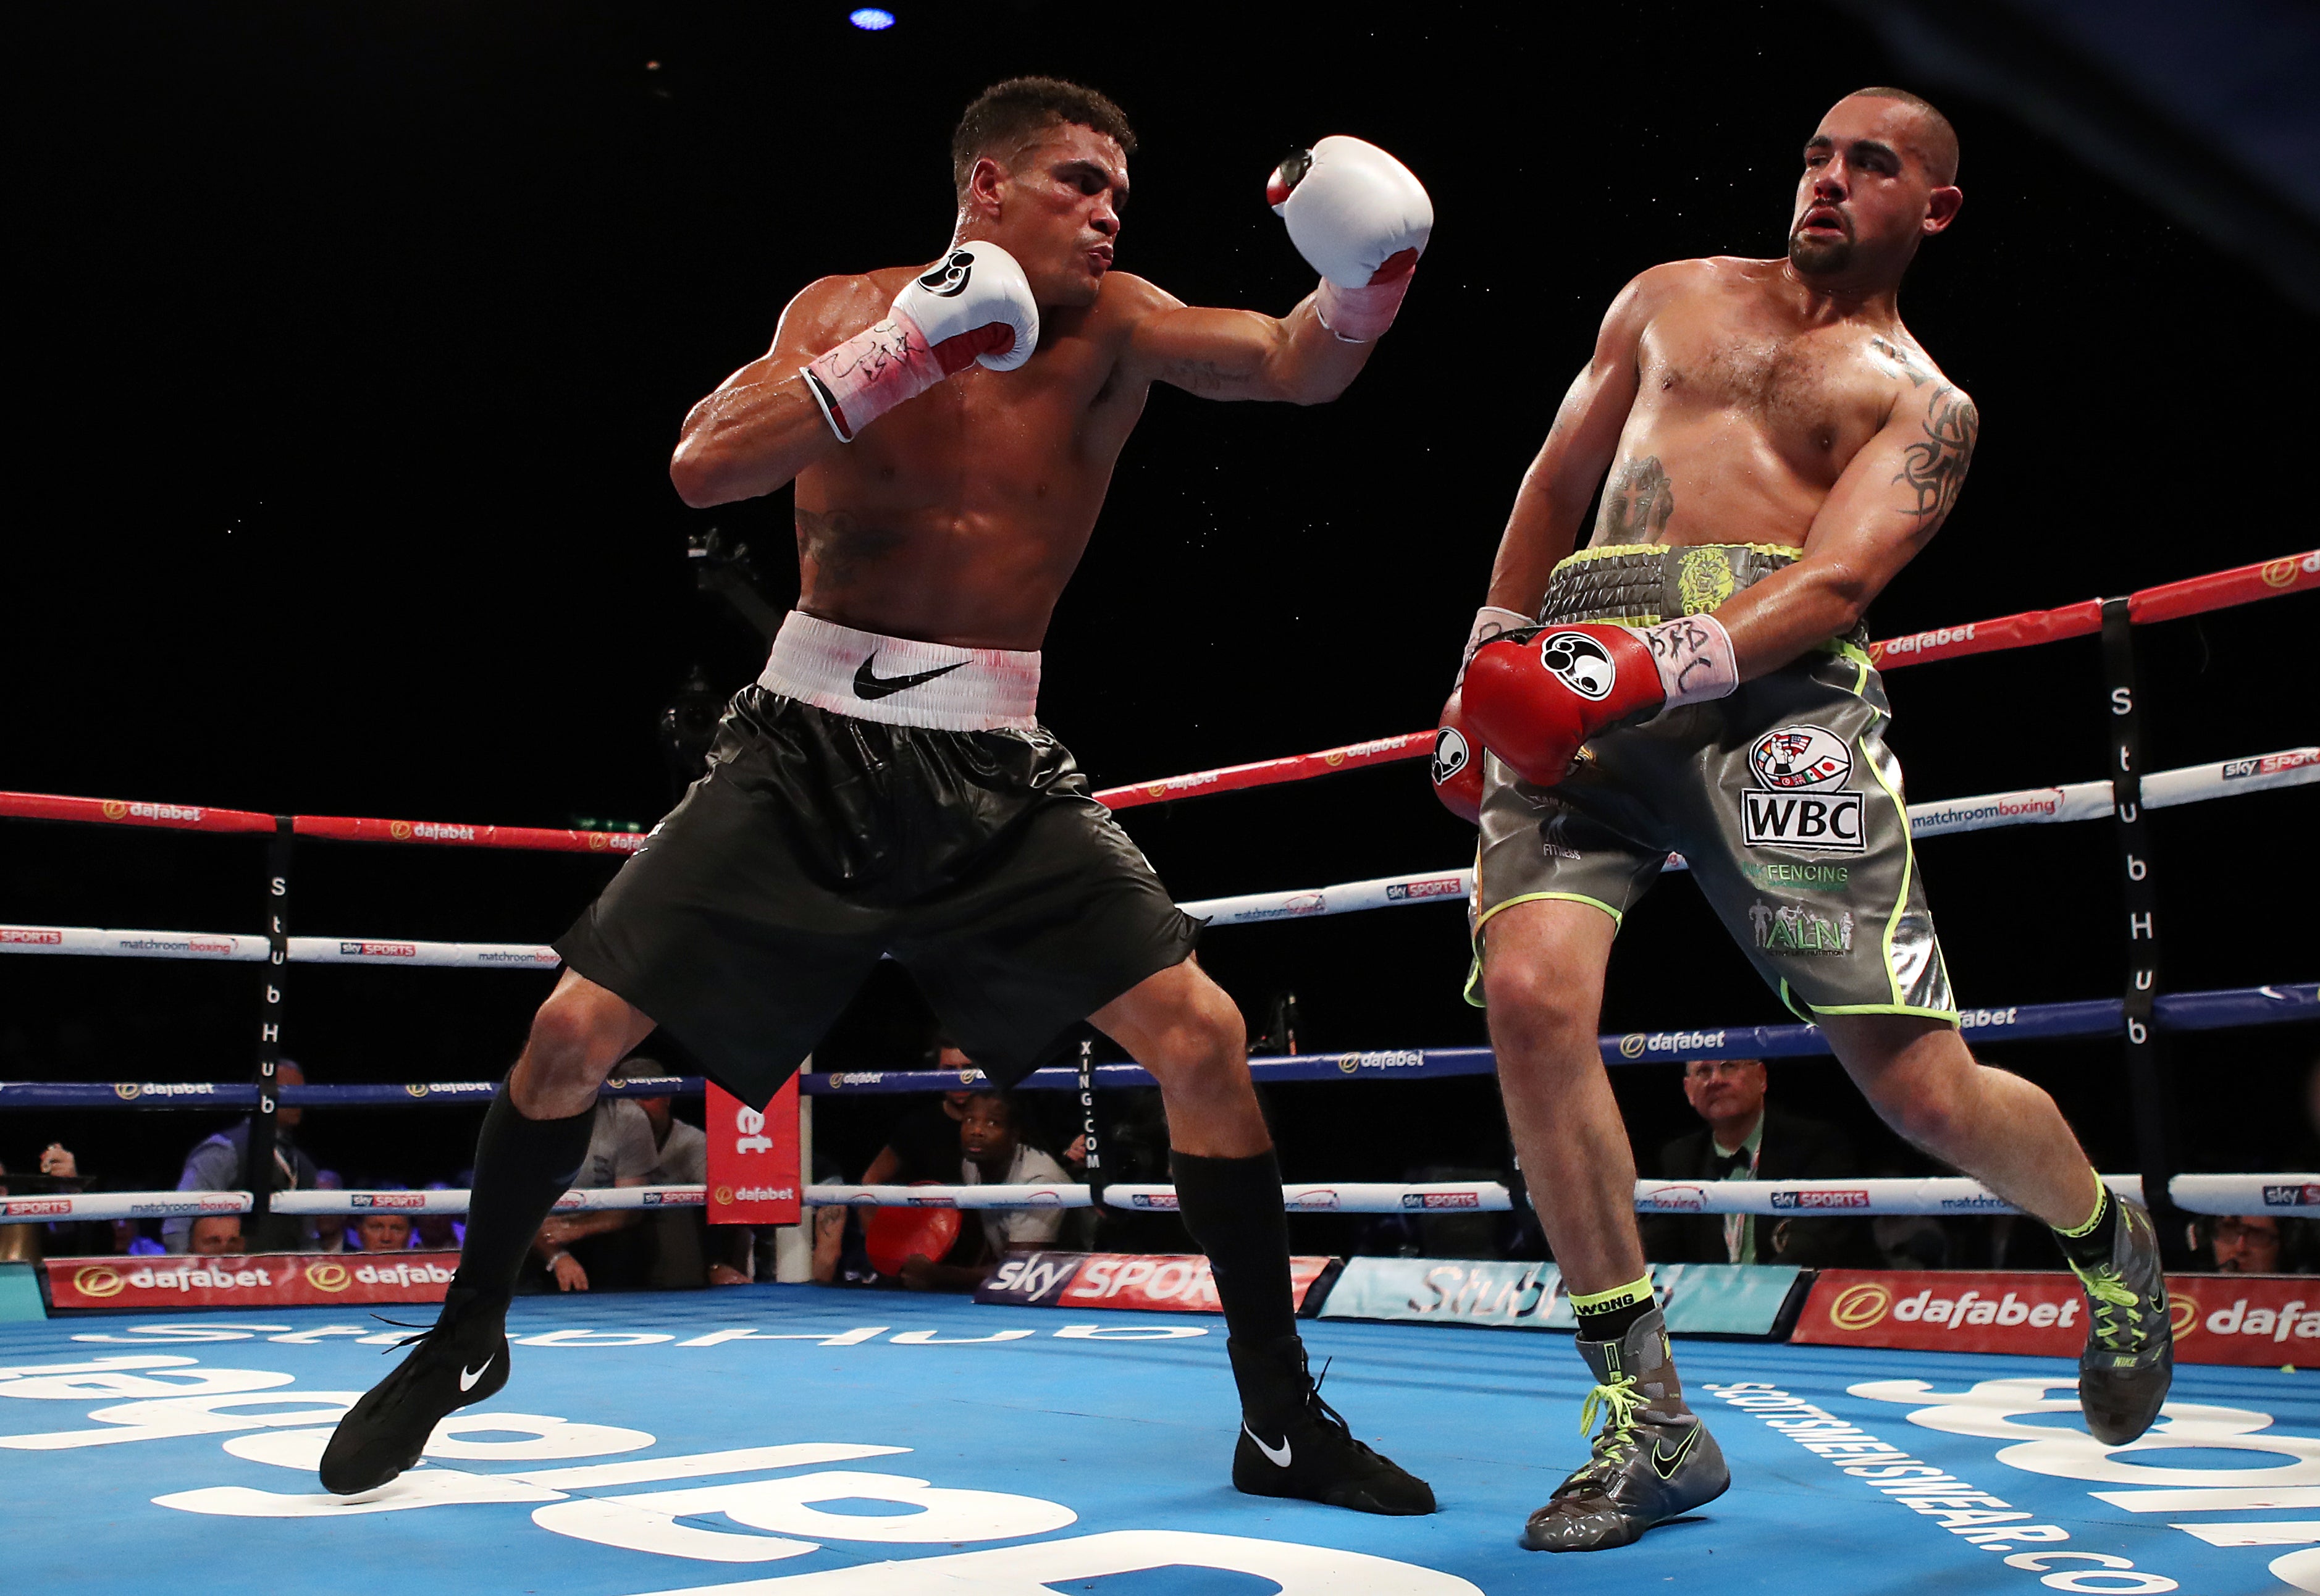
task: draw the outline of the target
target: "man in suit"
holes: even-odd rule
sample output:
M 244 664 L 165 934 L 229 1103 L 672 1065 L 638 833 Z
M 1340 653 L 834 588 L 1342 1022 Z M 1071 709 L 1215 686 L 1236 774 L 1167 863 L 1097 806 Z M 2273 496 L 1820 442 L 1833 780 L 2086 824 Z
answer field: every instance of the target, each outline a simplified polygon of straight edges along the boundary
M 1706 1127 L 1666 1144 L 1660 1152 L 1660 1174 L 1667 1179 L 1823 1179 L 1859 1174 L 1852 1146 L 1834 1126 L 1784 1112 L 1766 1104 L 1767 1072 L 1763 1060 L 1691 1060 L 1686 1066 L 1684 1094 Z M 1862 1220 L 1705 1214 L 1650 1216 L 1641 1222 L 1647 1258 L 1663 1263 L 1781 1263 L 1810 1266 L 1873 1266 L 1878 1262 Z

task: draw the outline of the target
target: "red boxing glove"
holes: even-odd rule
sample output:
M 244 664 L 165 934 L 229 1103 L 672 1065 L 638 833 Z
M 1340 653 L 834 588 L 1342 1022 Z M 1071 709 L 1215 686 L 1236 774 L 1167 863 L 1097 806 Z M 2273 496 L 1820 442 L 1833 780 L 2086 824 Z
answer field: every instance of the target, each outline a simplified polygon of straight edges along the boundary
M 1470 824 L 1478 824 L 1482 792 L 1482 748 L 1472 740 L 1466 730 L 1462 703 L 1462 689 L 1455 689 L 1445 703 L 1439 718 L 1430 772 L 1436 795 L 1445 807 Z
M 1552 786 L 1565 777 L 1582 744 L 1609 727 L 1631 720 L 1646 720 L 1666 707 L 1726 696 L 1738 685 L 1732 643 L 1721 623 L 1705 615 L 1682 618 L 1645 630 L 1604 623 L 1544 628 L 1522 639 L 1507 637 L 1482 646 L 1468 668 L 1462 694 L 1467 730 L 1533 785 Z

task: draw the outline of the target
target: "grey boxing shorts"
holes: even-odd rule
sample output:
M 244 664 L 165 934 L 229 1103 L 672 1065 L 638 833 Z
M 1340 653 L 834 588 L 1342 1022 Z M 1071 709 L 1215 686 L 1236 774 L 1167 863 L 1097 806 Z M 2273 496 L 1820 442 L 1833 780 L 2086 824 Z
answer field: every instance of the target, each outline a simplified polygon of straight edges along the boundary
M 1955 1021 L 1958 1015 L 1910 842 L 1899 766 L 1881 737 L 1891 713 L 1878 675 L 1856 638 L 1831 640 L 1720 700 L 1666 711 L 1643 725 L 1614 729 L 1590 741 L 1574 770 L 1554 788 L 1534 788 L 1487 755 L 1472 928 L 1478 958 L 1490 920 L 1519 903 L 1554 899 L 1590 904 L 1619 921 L 1679 853 L 1724 925 L 1765 980 L 1798 1015 L 1895 1013 Z M 1758 545 L 1628 546 L 1583 550 L 1555 567 L 1540 619 L 1544 625 L 1609 621 L 1638 626 L 1712 609 L 1727 596 L 1793 560 L 1794 550 Z M 1482 1002 L 1479 977 L 1469 977 L 1468 1001 Z

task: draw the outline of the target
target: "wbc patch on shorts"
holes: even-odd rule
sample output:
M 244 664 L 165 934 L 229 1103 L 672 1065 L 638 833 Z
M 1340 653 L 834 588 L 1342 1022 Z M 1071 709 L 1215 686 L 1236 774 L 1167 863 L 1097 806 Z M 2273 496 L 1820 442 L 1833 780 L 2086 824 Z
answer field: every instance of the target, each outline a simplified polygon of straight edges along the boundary
M 1867 848 L 1864 793 L 1844 790 L 1853 762 L 1845 740 L 1824 727 L 1805 724 L 1779 728 L 1760 738 L 1750 750 L 1749 766 L 1757 784 L 1739 790 L 1742 839 L 1746 847 L 1803 852 L 1863 854 Z

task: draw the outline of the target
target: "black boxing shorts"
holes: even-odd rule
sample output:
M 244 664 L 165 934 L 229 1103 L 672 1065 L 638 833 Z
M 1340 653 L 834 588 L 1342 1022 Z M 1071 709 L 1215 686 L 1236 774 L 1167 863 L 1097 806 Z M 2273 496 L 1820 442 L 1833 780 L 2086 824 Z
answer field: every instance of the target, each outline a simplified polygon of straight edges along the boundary
M 1074 1023 L 1192 951 L 1197 924 L 1178 911 L 1137 848 L 1096 800 L 1068 751 L 1031 716 L 1038 657 L 891 639 L 793 613 L 761 681 L 738 694 L 719 728 L 707 771 L 555 946 L 571 968 L 624 999 L 669 1031 L 738 1097 L 761 1107 L 812 1049 L 884 956 L 909 969 L 950 1035 L 992 1078 L 1010 1085 L 1058 1052 Z
M 1826 643 L 1723 698 L 1665 711 L 1642 725 L 1613 729 L 1590 739 L 1572 774 L 1551 789 L 1525 784 L 1494 757 L 1486 757 L 1473 929 L 1479 963 L 1483 930 L 1495 915 L 1526 902 L 1557 899 L 1591 904 L 1618 922 L 1679 853 L 1730 935 L 1798 1015 L 1896 1013 L 1956 1021 L 1956 1009 L 1912 848 L 1899 766 L 1882 738 L 1891 710 L 1861 640 L 1866 632 Z M 1757 545 L 1628 546 L 1581 550 L 1551 576 L 1542 624 L 1610 621 L 1640 627 L 1713 609 L 1733 593 L 1792 561 L 1794 550 Z M 1481 1002 L 1479 980 L 1469 979 L 1469 1001 Z

